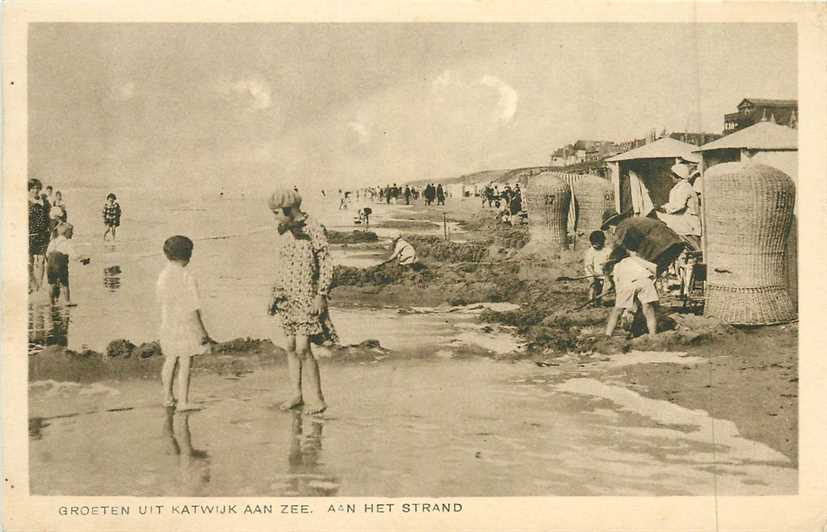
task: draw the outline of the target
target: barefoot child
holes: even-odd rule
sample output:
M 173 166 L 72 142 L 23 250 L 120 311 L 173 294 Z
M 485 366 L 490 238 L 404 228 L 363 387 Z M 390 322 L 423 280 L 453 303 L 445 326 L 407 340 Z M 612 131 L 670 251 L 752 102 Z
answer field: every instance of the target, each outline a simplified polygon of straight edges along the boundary
M 328 314 L 327 297 L 332 284 L 333 264 L 324 230 L 317 222 L 300 211 L 301 198 L 297 192 L 286 187 L 277 189 L 270 197 L 268 203 L 277 223 L 275 243 L 276 251 L 276 276 L 269 309 L 270 314 L 278 317 L 286 339 L 287 358 L 291 392 L 290 397 L 280 406 L 284 411 L 303 405 L 306 414 L 322 413 L 327 408 L 321 388 L 318 364 L 311 350 L 310 341 L 318 343 L 338 341 Z
M 104 241 L 107 240 L 107 236 L 111 234 L 111 239 L 115 241 L 116 235 L 116 229 L 120 224 L 121 213 L 121 208 L 114 193 L 109 193 L 106 198 L 106 202 L 103 209 L 103 219 L 106 229 L 104 235 Z
M 47 280 L 50 286 L 50 299 L 52 304 L 56 303 L 63 291 L 67 306 L 75 306 L 71 301 L 69 279 L 69 260 L 74 258 L 86 266 L 90 261 L 89 257 L 77 255 L 71 242 L 73 234 L 73 225 L 61 222 L 55 226 L 56 237 L 50 241 L 46 251 L 47 269 Z
M 591 247 L 587 249 L 584 255 L 584 269 L 586 275 L 591 276 L 589 290 L 589 300 L 594 300 L 593 306 L 597 307 L 601 306 L 601 302 L 595 298 L 603 293 L 604 282 L 606 279 L 606 266 L 609 260 L 611 249 L 605 246 L 605 236 L 602 231 L 596 230 L 591 233 L 589 237 Z
M 656 317 L 653 305 L 659 302 L 658 293 L 654 284 L 655 274 L 657 268 L 656 264 L 647 261 L 638 256 L 638 251 L 640 244 L 640 239 L 628 233 L 623 241 L 622 245 L 629 255 L 615 265 L 613 272 L 616 289 L 616 301 L 607 321 L 606 336 L 612 336 L 621 312 L 627 310 L 633 313 L 637 310 L 637 304 L 640 303 L 646 322 L 649 335 L 656 335 Z
M 185 236 L 176 235 L 167 239 L 162 248 L 169 262 L 159 276 L 157 284 L 157 293 L 161 306 L 161 319 L 160 342 L 165 359 L 161 374 L 164 391 L 164 406 L 175 407 L 178 399 L 182 402 L 176 406 L 178 411 L 196 410 L 201 408 L 189 402 L 191 357 L 206 351 L 215 343 L 207 333 L 202 319 L 196 280 L 187 268 L 192 254 L 193 242 Z M 178 371 L 178 388 L 177 401 L 173 394 L 173 378 L 177 367 Z

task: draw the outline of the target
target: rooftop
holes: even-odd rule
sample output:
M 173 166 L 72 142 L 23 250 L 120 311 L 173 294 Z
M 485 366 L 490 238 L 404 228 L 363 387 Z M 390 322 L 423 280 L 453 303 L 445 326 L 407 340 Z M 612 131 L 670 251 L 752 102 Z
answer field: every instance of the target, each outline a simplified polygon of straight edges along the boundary
M 774 107 L 798 107 L 798 100 L 769 99 L 757 98 L 746 98 L 738 104 L 738 108 L 745 102 L 749 102 L 757 106 Z
M 797 150 L 798 132 L 794 129 L 768 121 L 762 121 L 695 149 L 696 152 L 708 151 L 722 149 L 738 149 L 781 150 Z
M 672 158 L 680 157 L 687 161 L 694 162 L 700 162 L 700 157 L 692 151 L 698 147 L 669 137 L 665 137 L 658 140 L 640 147 L 606 159 L 609 162 L 614 162 L 643 159 Z

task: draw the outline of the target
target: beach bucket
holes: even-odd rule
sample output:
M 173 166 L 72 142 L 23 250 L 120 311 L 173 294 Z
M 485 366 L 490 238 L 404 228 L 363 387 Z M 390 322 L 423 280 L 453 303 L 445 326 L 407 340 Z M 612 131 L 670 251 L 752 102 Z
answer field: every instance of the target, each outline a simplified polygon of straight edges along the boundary
M 587 235 L 593 231 L 600 229 L 602 222 L 602 216 L 606 209 L 614 208 L 614 190 L 610 181 L 593 175 L 582 175 L 571 182 L 576 212 L 576 232 Z
M 551 250 L 562 250 L 567 249 L 567 219 L 571 195 L 571 190 L 569 185 L 561 179 L 549 173 L 544 173 L 530 178 L 526 188 L 525 199 L 529 222 L 530 242 L 532 247 L 541 246 Z
M 710 168 L 704 175 L 704 201 L 707 275 L 705 315 L 716 317 L 728 323 L 744 325 L 766 325 L 791 321 L 796 317 L 795 308 L 788 292 L 785 249 L 792 222 L 796 188 L 791 178 L 782 171 L 766 165 L 750 163 L 723 163 Z

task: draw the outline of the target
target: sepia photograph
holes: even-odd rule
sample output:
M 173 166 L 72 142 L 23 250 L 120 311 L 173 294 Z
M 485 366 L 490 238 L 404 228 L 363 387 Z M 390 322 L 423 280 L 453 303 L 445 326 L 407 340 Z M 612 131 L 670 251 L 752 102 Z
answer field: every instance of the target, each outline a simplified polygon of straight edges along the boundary
M 26 184 L 28 239 L 27 303 L 17 302 L 27 321 L 26 396 L 18 419 L 28 421 L 28 450 L 17 454 L 28 470 L 28 496 L 61 498 L 60 516 L 116 515 L 131 508 L 106 502 L 106 498 L 143 498 L 183 499 L 198 513 L 235 512 L 209 498 L 228 498 L 255 513 L 278 513 L 279 506 L 312 499 L 316 513 L 352 512 L 339 498 L 386 498 L 397 512 L 447 515 L 467 511 L 469 497 L 631 498 L 789 496 L 800 495 L 799 312 L 800 124 L 824 121 L 800 101 L 800 27 L 789 22 L 254 22 L 37 22 L 27 24 L 25 64 L 25 174 L 4 176 Z

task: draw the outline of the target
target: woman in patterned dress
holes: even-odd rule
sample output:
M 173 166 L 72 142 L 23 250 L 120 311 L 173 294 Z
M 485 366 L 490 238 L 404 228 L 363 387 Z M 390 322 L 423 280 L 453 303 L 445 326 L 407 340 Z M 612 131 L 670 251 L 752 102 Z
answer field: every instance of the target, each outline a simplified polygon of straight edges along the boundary
M 301 197 L 295 190 L 285 187 L 277 190 L 271 194 L 268 203 L 277 223 L 277 232 L 275 240 L 276 261 L 275 278 L 269 312 L 278 318 L 287 340 L 286 350 L 291 389 L 291 395 L 280 407 L 285 410 L 304 405 L 304 414 L 318 414 L 327 409 L 321 388 L 318 364 L 311 350 L 311 343 L 337 342 L 337 337 L 329 317 L 327 299 L 333 276 L 333 265 L 324 228 L 300 210 Z
M 46 249 L 49 243 L 50 237 L 48 212 L 41 197 L 42 183 L 37 179 L 28 179 L 28 189 L 29 249 L 29 293 L 40 289 L 43 281 Z

